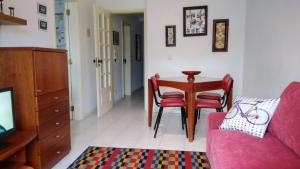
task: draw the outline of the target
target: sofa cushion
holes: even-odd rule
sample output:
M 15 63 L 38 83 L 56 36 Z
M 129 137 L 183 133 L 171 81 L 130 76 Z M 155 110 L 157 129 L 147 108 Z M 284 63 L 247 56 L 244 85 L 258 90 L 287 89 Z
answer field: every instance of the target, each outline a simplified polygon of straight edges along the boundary
M 287 146 L 297 153 L 297 154 L 300 158 L 300 131 L 299 133 L 300 125 L 300 83 L 298 82 L 293 82 L 287 87 L 281 96 L 281 100 L 278 106 L 270 123 L 269 128 L 269 132 L 280 140 Z
M 215 169 L 282 169 L 280 168 L 289 169 L 300 169 L 300 160 L 294 152 L 288 148 L 277 139 L 270 134 L 266 133 L 265 137 L 262 139 L 239 132 L 235 131 L 227 131 L 221 130 L 215 129 L 217 130 L 210 130 L 207 150 L 209 151 L 207 155 L 211 164 L 211 167 Z

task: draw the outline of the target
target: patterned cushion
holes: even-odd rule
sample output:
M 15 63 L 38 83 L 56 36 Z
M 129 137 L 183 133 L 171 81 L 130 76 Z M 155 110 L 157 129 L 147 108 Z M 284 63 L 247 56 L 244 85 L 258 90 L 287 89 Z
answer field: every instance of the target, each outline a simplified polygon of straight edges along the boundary
M 261 99 L 255 98 L 237 97 L 234 102 L 234 106 L 227 114 L 220 128 L 221 129 L 235 130 L 250 134 L 251 135 L 263 138 L 269 123 L 280 100 L 281 99 Z

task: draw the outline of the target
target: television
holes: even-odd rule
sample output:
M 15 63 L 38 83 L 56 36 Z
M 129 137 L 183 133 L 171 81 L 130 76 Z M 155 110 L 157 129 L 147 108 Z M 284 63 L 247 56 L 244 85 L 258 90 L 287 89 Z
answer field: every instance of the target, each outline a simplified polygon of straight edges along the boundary
M 15 118 L 14 102 L 13 97 L 13 88 L 3 88 L 5 89 L 0 89 L 0 149 L 6 146 L 7 146 L 8 143 L 4 143 L 3 140 L 5 137 L 15 132 L 16 131 Z

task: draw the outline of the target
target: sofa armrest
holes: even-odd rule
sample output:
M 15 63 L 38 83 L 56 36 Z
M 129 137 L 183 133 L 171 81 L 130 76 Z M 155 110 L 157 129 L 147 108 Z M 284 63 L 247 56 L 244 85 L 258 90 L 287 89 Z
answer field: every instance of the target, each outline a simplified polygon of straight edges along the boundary
M 226 113 L 222 112 L 217 112 L 215 113 L 210 113 L 208 116 L 208 120 L 207 129 L 210 130 L 214 129 L 218 129 L 219 127 L 222 123 L 226 115 Z

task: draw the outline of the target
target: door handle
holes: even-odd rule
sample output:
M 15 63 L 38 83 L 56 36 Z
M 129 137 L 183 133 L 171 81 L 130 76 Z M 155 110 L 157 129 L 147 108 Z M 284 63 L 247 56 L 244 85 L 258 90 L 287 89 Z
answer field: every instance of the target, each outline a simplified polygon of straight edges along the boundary
M 98 63 L 102 64 L 104 62 L 102 61 L 104 60 L 100 59 L 99 58 Z
M 123 64 L 126 64 L 127 60 L 125 57 L 123 60 Z

